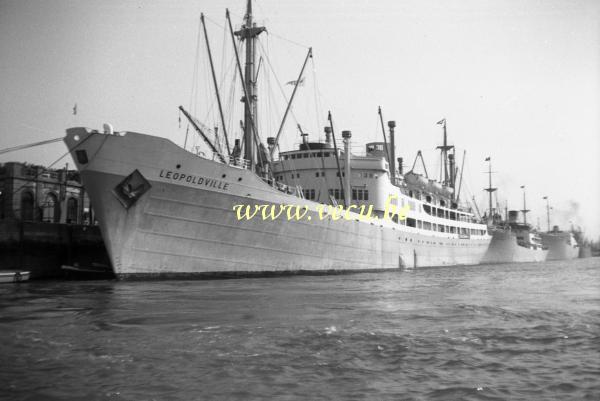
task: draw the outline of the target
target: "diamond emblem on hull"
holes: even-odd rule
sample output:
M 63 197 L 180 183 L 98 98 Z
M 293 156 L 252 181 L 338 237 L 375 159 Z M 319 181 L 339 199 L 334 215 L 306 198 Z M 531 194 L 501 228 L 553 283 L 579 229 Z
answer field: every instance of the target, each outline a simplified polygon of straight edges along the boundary
M 151 187 L 150 183 L 146 180 L 140 172 L 137 169 L 124 179 L 114 188 L 112 192 L 125 208 L 128 209 L 136 203 L 138 199 L 142 197 Z

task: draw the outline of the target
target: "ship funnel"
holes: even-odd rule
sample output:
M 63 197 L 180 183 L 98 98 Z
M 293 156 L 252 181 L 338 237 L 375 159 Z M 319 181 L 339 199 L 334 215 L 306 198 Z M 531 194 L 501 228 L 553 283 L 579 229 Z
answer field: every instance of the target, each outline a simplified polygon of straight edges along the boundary
M 509 223 L 517 223 L 518 221 L 519 215 L 519 211 L 515 210 L 512 210 L 508 212 L 508 217 Z
M 325 126 L 327 127 L 324 127 L 325 136 L 326 140 L 325 141 L 329 148 L 331 145 L 331 129 L 329 126 Z
M 275 138 L 273 137 L 268 137 L 267 139 L 267 143 L 270 155 L 271 154 L 273 154 L 273 149 L 275 145 Z
M 351 203 L 351 165 L 351 131 L 342 131 L 342 136 L 344 140 L 345 150 L 345 156 L 344 191 L 344 195 L 345 207 L 349 207 Z
M 232 157 L 233 159 L 237 159 L 241 157 L 241 148 L 240 139 L 235 139 L 233 151 L 232 149 Z
M 301 133 L 302 138 L 302 142 L 304 145 L 308 145 L 308 133 Z
M 388 121 L 389 134 L 390 138 L 390 144 L 391 148 L 390 157 L 390 168 L 391 178 L 392 184 L 395 184 L 396 173 L 395 146 L 395 142 L 394 129 L 396 125 L 395 121 Z

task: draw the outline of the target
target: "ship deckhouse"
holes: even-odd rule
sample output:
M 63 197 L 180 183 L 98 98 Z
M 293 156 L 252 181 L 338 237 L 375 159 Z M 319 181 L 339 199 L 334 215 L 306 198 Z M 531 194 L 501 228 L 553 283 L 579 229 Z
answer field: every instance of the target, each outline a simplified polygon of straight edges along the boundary
M 372 142 L 366 144 L 364 155 L 349 154 L 350 177 L 346 177 L 347 151 L 332 146 L 330 134 L 324 142 L 308 142 L 308 134 L 303 134 L 303 140 L 296 150 L 281 152 L 278 160 L 272 162 L 273 177 L 277 183 L 288 187 L 295 188 L 295 192 L 308 201 L 334 205 L 344 205 L 344 187 L 349 185 L 350 205 L 373 207 L 373 214 L 381 218 L 394 207 L 406 210 L 406 219 L 398 219 L 397 215 L 392 217 L 392 221 L 399 226 L 406 226 L 424 234 L 452 238 L 480 238 L 487 237 L 487 229 L 477 222 L 473 213 L 459 209 L 452 199 L 453 189 L 411 171 L 403 174 L 400 160 L 392 182 L 392 176 L 383 142 Z

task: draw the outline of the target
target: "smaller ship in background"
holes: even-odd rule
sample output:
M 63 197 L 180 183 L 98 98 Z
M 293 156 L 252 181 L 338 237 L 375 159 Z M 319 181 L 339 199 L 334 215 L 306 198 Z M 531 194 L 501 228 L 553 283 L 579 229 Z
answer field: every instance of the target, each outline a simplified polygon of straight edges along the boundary
M 580 248 L 575 237 L 571 231 L 561 231 L 558 226 L 554 225 L 553 230 L 541 234 L 541 237 L 543 245 L 548 248 L 548 255 L 546 259 L 547 261 L 556 260 L 567 260 L 579 258 Z
M 585 258 L 592 257 L 592 243 L 585 236 L 583 232 L 579 226 L 577 229 L 572 230 L 573 235 L 579 247 L 579 251 L 578 256 L 580 258 Z
M 544 196 L 544 200 L 546 200 L 547 223 L 548 231 L 541 234 L 541 237 L 544 247 L 548 248 L 548 254 L 546 260 L 568 260 L 580 257 L 580 248 L 577 240 L 574 235 L 572 227 L 570 231 L 561 231 L 558 225 L 554 225 L 552 230 L 550 230 L 550 208 L 548 196 Z
M 498 190 L 492 186 L 491 157 L 485 158 L 488 163 L 489 187 L 484 189 L 489 193 L 489 207 L 487 215 L 488 226 L 488 230 L 492 238 L 490 245 L 483 259 L 482 263 L 507 263 L 530 262 L 538 262 L 545 261 L 549 252 L 543 245 L 540 235 L 531 225 L 527 223 L 527 214 L 529 211 L 526 207 L 525 187 L 522 185 L 523 193 L 523 210 L 519 211 L 515 210 L 507 211 L 504 221 L 498 210 L 493 208 L 492 195 Z M 520 211 L 523 215 L 523 222 L 519 222 Z

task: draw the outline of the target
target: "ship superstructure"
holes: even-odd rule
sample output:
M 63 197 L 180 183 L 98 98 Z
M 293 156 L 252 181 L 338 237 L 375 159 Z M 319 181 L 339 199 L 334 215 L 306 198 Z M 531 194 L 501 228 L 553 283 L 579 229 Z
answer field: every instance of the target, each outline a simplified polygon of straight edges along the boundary
M 244 25 L 234 33 L 227 13 L 231 35 L 240 38 L 246 46 L 245 74 L 236 50 L 237 66 L 244 94 L 243 141 L 223 147 L 216 146 L 198 121 L 181 109 L 212 151 L 210 156 L 190 152 L 163 138 L 131 132 L 115 132 L 109 125 L 101 132 L 84 128 L 68 128 L 65 141 L 76 163 L 95 209 L 114 270 L 118 277 L 176 277 L 198 275 L 218 276 L 310 272 L 362 271 L 480 263 L 491 239 L 484 224 L 478 223 L 469 211 L 460 207 L 453 188 L 456 177 L 452 147 L 447 145 L 444 120 L 444 143 L 441 148 L 446 171 L 441 184 L 413 172 L 403 174 L 401 164 L 396 168 L 393 140 L 393 122 L 389 123 L 392 146 L 377 142 L 367 144 L 365 156 L 351 155 L 351 132 L 342 132 L 344 150 L 337 148 L 332 123 L 329 128 L 331 137 L 324 142 L 310 142 L 306 133 L 298 150 L 277 152 L 280 136 L 294 93 L 290 100 L 277 134 L 267 139 L 268 150 L 262 143 L 257 127 L 255 84 L 255 41 L 264 28 L 256 26 L 252 18 L 252 3 L 248 0 Z M 306 208 L 307 219 L 265 218 L 260 215 L 241 220 L 234 210 L 238 207 L 258 208 L 265 206 L 289 205 Z M 343 207 L 344 219 L 320 213 L 324 205 Z M 364 219 L 356 210 L 359 206 L 372 207 L 373 219 Z M 406 213 L 386 218 L 386 208 L 390 203 Z M 293 89 L 295 93 L 302 78 L 302 71 Z
M 547 260 L 551 261 L 554 260 L 569 260 L 579 257 L 580 250 L 579 245 L 571 231 L 561 231 L 558 226 L 554 226 L 552 230 L 541 234 L 541 241 L 548 250 Z
M 485 189 L 489 195 L 489 208 L 486 216 L 490 233 L 492 236 L 492 240 L 483 260 L 484 263 L 504 263 L 537 262 L 545 261 L 548 254 L 547 248 L 543 246 L 540 235 L 534 227 L 527 223 L 526 215 L 529 211 L 526 207 L 526 196 L 524 186 L 520 187 L 523 189 L 523 209 L 519 211 L 515 210 L 506 211 L 506 215 L 504 219 L 498 209 L 493 207 L 492 195 L 498 190 L 492 186 L 492 179 L 491 158 L 487 157 L 488 165 L 489 186 Z M 520 215 L 523 215 L 523 221 L 520 221 Z

